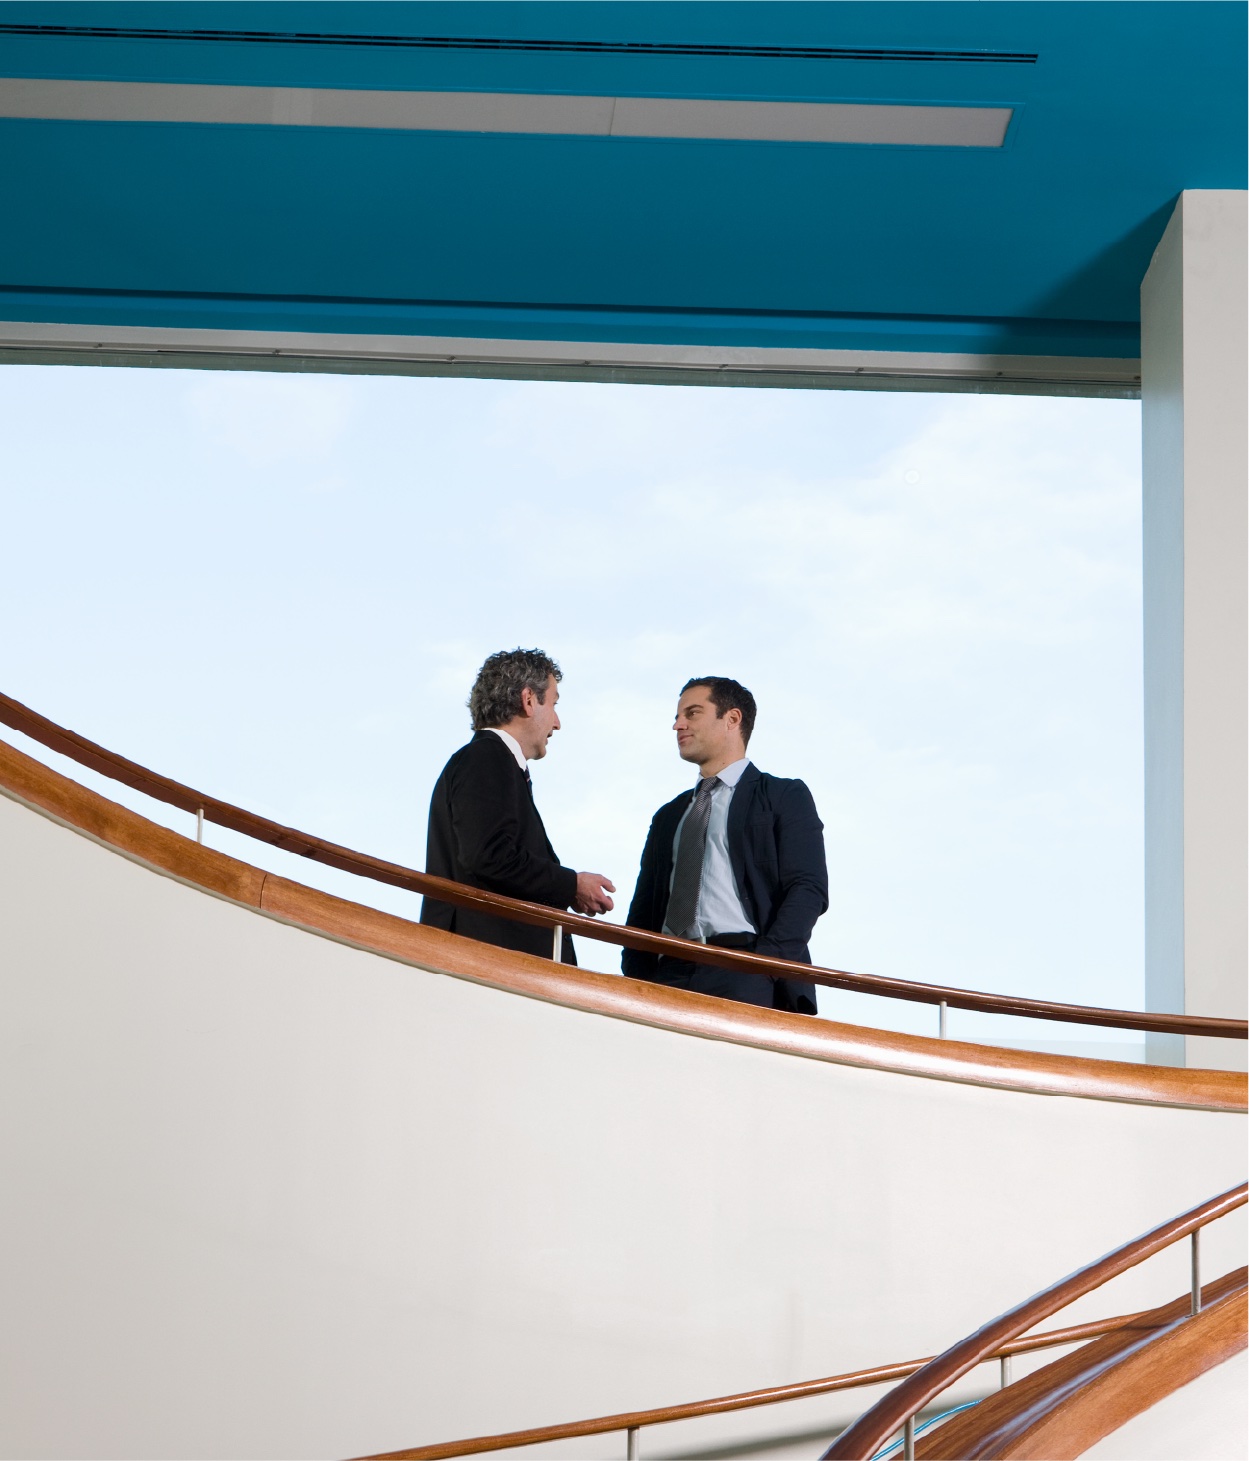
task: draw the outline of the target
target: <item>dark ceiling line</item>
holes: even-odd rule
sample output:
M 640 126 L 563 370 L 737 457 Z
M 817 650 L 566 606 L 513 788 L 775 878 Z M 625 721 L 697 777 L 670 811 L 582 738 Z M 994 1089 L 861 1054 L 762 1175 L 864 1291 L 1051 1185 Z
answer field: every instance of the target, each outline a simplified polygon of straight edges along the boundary
M 137 40 L 177 40 L 471 51 L 631 55 L 901 62 L 1036 64 L 1036 53 L 996 51 L 761 45 L 627 41 L 529 39 L 502 37 L 408 36 L 195 29 L 127 28 L 100 26 L 2 23 L 0 35 Z
M 0 284 L 0 302 L 10 296 L 179 304 L 297 305 L 312 309 L 320 307 L 395 308 L 410 310 L 491 312 L 505 317 L 520 314 L 631 316 L 648 315 L 673 318 L 746 319 L 874 324 L 900 321 L 920 326 L 969 325 L 984 327 L 1023 326 L 1049 331 L 1076 328 L 1105 335 L 1129 333 L 1139 330 L 1138 318 L 1085 319 L 1061 317 L 816 309 L 798 309 L 783 306 L 685 305 L 646 303 L 563 302 L 477 298 L 296 293 L 225 290 L 167 290 L 81 285 Z

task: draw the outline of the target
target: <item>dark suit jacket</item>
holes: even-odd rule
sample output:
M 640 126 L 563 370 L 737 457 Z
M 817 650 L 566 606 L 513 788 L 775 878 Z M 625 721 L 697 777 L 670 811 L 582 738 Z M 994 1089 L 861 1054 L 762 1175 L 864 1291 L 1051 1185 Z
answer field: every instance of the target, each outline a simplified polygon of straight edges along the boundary
M 742 904 L 757 933 L 756 952 L 810 964 L 808 942 L 816 920 L 828 907 L 827 875 L 822 826 L 809 790 L 802 781 L 774 777 L 748 764 L 736 787 L 729 810 L 727 833 L 731 865 Z M 690 789 L 660 808 L 652 821 L 628 918 L 631 925 L 658 932 L 664 924 L 673 867 L 673 842 L 676 829 L 694 794 Z M 815 985 L 805 981 L 777 980 L 775 1004 L 780 1008 L 816 1013 Z M 624 974 L 643 979 L 656 977 L 658 956 L 626 949 L 621 959 Z
M 529 783 L 506 744 L 495 733 L 483 730 L 451 757 L 434 788 L 429 815 L 426 867 L 430 873 L 493 892 L 566 910 L 576 895 L 576 872 L 559 864 L 532 798 Z M 552 933 L 548 930 L 465 909 L 425 896 L 420 922 L 498 946 L 551 957 Z M 563 962 L 576 964 L 571 938 L 563 937 Z

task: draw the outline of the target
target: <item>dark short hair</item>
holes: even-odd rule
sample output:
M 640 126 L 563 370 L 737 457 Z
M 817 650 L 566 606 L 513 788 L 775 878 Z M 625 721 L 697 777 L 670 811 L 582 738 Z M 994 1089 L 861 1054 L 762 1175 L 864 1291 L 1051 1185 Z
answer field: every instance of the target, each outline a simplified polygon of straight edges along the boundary
M 709 690 L 709 697 L 716 710 L 716 717 L 721 719 L 728 710 L 737 708 L 741 713 L 741 732 L 744 746 L 748 746 L 755 724 L 757 709 L 755 700 L 751 692 L 733 678 L 712 676 L 692 678 L 681 688 L 682 697 L 690 688 L 705 687 Z
M 521 713 L 523 690 L 532 690 L 540 703 L 544 703 L 550 679 L 561 681 L 562 673 L 557 663 L 541 650 L 519 649 L 492 654 L 481 666 L 467 702 L 474 731 L 503 726 Z

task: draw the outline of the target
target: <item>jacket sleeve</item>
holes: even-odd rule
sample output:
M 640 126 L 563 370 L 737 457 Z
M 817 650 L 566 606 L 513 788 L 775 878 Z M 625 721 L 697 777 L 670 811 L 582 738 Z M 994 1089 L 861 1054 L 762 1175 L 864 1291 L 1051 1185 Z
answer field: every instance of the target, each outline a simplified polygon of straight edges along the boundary
M 449 797 L 452 828 L 462 867 L 478 886 L 493 892 L 562 909 L 570 906 L 575 896 L 577 873 L 550 859 L 537 857 L 521 844 L 521 797 L 528 797 L 528 791 L 508 759 L 495 755 L 474 757 L 472 764 L 459 768 Z
M 662 817 L 662 810 L 652 820 L 642 855 L 638 876 L 627 919 L 630 926 L 657 932 L 661 931 L 662 920 L 657 921 L 658 909 L 666 905 L 666 899 L 661 902 L 658 898 L 658 884 L 660 864 L 660 835 L 658 830 Z M 652 980 L 658 972 L 658 955 L 627 948 L 622 949 L 621 963 L 624 976 Z
M 823 829 L 811 793 L 803 781 L 791 781 L 776 809 L 773 827 L 777 851 L 778 887 L 773 917 L 768 927 L 759 932 L 756 951 L 770 956 L 809 961 L 807 947 L 815 923 L 828 907 L 828 884 Z

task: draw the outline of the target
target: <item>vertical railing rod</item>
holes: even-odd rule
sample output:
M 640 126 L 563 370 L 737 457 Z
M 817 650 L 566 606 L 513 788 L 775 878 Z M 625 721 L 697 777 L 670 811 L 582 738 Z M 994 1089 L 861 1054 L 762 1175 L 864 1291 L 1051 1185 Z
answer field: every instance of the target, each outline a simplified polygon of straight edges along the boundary
M 627 1461 L 640 1461 L 639 1434 L 639 1427 L 628 1427 L 627 1434 Z
M 1012 1357 L 1008 1354 L 1004 1354 L 1000 1356 L 1000 1387 L 1004 1389 L 1008 1387 L 1012 1382 Z
M 196 815 L 196 839 L 198 843 L 202 844 L 204 839 L 203 835 L 204 831 L 204 811 L 203 807 L 198 807 Z
M 944 1000 L 939 1003 L 939 1038 L 943 1039 L 947 1038 L 947 1004 Z
M 1190 1309 L 1193 1317 L 1201 1312 L 1202 1304 L 1200 1269 L 1200 1254 L 1199 1241 L 1200 1229 L 1194 1229 L 1191 1235 L 1191 1300 Z
M 913 1415 L 908 1417 L 904 1423 L 903 1432 L 903 1461 L 915 1461 L 915 1417 Z
M 562 962 L 562 953 L 563 931 L 561 925 L 555 925 L 553 929 L 553 952 L 552 957 L 554 962 L 558 963 Z

